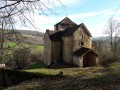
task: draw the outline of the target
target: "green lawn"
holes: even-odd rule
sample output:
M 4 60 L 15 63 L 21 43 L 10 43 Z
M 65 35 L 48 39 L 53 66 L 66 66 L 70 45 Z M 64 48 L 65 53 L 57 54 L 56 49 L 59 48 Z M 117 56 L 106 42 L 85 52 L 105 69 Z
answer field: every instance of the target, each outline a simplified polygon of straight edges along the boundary
M 41 46 L 39 45 L 35 47 L 38 49 L 44 49 L 44 46 Z
M 63 71 L 64 75 L 69 75 L 67 76 L 71 75 L 69 76 L 73 75 L 86 74 L 84 73 L 94 72 L 98 70 L 98 69 L 102 69 L 104 67 L 90 67 L 82 69 L 78 67 L 64 68 L 57 68 L 53 69 L 52 67 L 52 69 L 45 67 L 47 66 L 43 66 L 43 64 L 42 64 L 36 63 L 38 64 L 31 65 L 29 69 L 25 70 L 25 71 L 37 73 L 42 73 L 50 75 L 48 74 L 50 74 L 54 75 L 59 74 L 60 71 Z
M 25 70 L 25 71 L 37 73 L 42 73 L 50 75 L 48 74 L 50 74 L 54 75 L 59 74 L 60 71 L 63 71 L 64 75 L 69 75 L 67 76 L 75 75 L 79 75 L 92 72 L 95 72 L 100 69 L 93 67 L 90 68 L 81 69 L 79 68 L 68 68 L 54 69 L 43 68 L 37 69 L 33 69 Z
M 16 45 L 16 43 L 14 42 L 5 42 L 4 45 L 4 47 L 15 47 Z
M 38 63 L 33 64 L 27 67 L 29 69 L 36 69 L 39 68 L 37 69 L 46 68 L 46 66 L 42 63 L 38 62 Z
M 30 47 L 32 49 L 37 49 L 39 51 L 43 52 L 44 50 L 44 46 L 42 45 L 34 45 L 22 43 L 21 45 L 23 45 L 25 47 Z M 4 47 L 12 47 L 10 48 L 20 47 L 20 45 L 18 45 L 14 42 L 5 42 L 4 45 Z
M 96 72 L 99 70 L 103 70 L 107 68 L 104 68 L 104 67 L 100 65 L 93 67 L 81 68 L 77 67 L 73 67 L 69 68 L 65 67 L 61 68 L 63 67 L 59 68 L 54 68 L 56 69 L 51 68 L 53 69 L 48 68 L 42 64 L 41 63 L 38 63 L 31 65 L 31 68 L 29 68 L 25 71 L 31 72 L 40 73 L 51 74 L 55 75 L 59 73 L 61 71 L 63 71 L 64 75 L 76 75 L 83 74 L 87 73 Z M 120 68 L 120 61 L 117 61 L 115 62 L 109 65 L 111 66 L 108 68 L 116 69 Z

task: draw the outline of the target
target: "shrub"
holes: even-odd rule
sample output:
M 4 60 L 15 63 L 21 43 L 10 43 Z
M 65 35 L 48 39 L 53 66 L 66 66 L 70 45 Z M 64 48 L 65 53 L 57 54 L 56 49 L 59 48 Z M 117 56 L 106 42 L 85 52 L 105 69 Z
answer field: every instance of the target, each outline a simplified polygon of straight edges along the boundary
M 100 65 L 101 65 L 106 68 L 108 68 L 110 65 L 111 64 L 119 59 L 115 58 L 106 58 L 101 60 L 100 61 Z
M 40 79 L 45 78 L 51 80 L 53 80 L 57 78 L 64 78 L 64 76 L 54 75 L 50 75 L 52 74 L 48 75 L 41 73 L 35 73 L 23 71 L 16 70 L 6 69 L 0 69 L 0 86 L 11 86 L 17 84 L 26 80 L 36 79 Z
M 22 69 L 28 64 L 29 60 L 28 60 L 30 56 L 30 49 L 26 48 L 20 48 L 13 51 L 13 60 L 15 63 L 16 67 L 14 68 L 18 69 Z
M 63 75 L 63 71 L 60 71 L 59 74 L 61 77 Z
M 31 56 L 30 58 L 31 62 L 36 62 L 43 61 L 43 52 L 38 50 L 32 49 Z

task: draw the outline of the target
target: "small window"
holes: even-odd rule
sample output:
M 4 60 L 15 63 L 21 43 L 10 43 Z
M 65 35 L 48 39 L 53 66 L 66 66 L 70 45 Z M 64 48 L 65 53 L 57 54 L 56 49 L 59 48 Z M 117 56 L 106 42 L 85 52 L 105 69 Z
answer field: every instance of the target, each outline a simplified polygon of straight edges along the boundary
M 84 39 L 84 35 L 82 35 L 82 39 Z
M 85 45 L 84 44 L 84 42 L 81 42 L 81 46 Z
M 84 46 L 84 42 L 80 42 L 79 45 L 80 46 Z

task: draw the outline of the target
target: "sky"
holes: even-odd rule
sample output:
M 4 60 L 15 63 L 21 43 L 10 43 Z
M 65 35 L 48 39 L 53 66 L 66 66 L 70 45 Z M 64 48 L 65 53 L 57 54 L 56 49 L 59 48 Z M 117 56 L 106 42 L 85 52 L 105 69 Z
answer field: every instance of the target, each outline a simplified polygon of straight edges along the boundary
M 88 29 L 91 33 L 93 37 L 97 37 L 104 36 L 104 32 L 106 28 L 106 25 L 109 19 L 113 16 L 114 19 L 116 20 L 120 20 L 120 0 L 60 0 L 65 7 L 62 6 L 59 2 L 55 2 L 55 6 L 53 7 L 53 11 L 57 14 L 55 14 L 48 12 L 47 11 L 47 16 L 45 15 L 37 15 L 39 14 L 34 15 L 34 21 L 33 19 L 34 24 L 38 29 L 33 28 L 31 25 L 28 25 L 28 27 L 19 26 L 18 28 L 26 30 L 33 30 L 43 32 L 45 32 L 47 28 L 48 29 L 52 30 L 54 29 L 54 25 L 58 22 L 62 20 L 63 18 L 67 16 L 68 17 L 74 22 L 78 24 L 83 23 L 85 24 Z

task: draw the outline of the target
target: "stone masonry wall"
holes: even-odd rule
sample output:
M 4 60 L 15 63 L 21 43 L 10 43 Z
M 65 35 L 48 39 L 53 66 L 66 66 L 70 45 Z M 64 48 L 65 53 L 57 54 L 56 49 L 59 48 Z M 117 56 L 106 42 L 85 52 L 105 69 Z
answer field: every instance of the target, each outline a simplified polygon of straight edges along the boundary
M 85 31 L 80 28 L 79 27 L 77 31 L 76 29 L 76 31 L 73 36 L 74 36 L 74 44 L 73 51 L 74 51 L 80 48 L 80 47 L 84 47 L 92 49 L 91 48 L 92 44 L 92 40 L 90 36 L 86 35 L 86 33 L 84 32 Z M 84 45 L 81 45 L 82 44 Z
M 64 37 L 63 40 L 63 60 L 65 63 L 72 64 L 73 62 L 73 36 L 69 37 Z
M 46 32 L 44 39 L 44 62 L 46 65 L 50 65 L 51 63 L 51 40 L 49 38 L 48 34 Z
M 62 41 L 52 41 L 51 46 L 52 49 L 50 50 L 52 50 L 51 57 L 52 62 L 54 62 L 54 60 L 58 60 L 56 61 L 58 62 L 62 60 Z
M 73 64 L 80 67 L 81 69 L 83 66 L 83 57 L 79 57 L 75 56 L 73 58 Z

